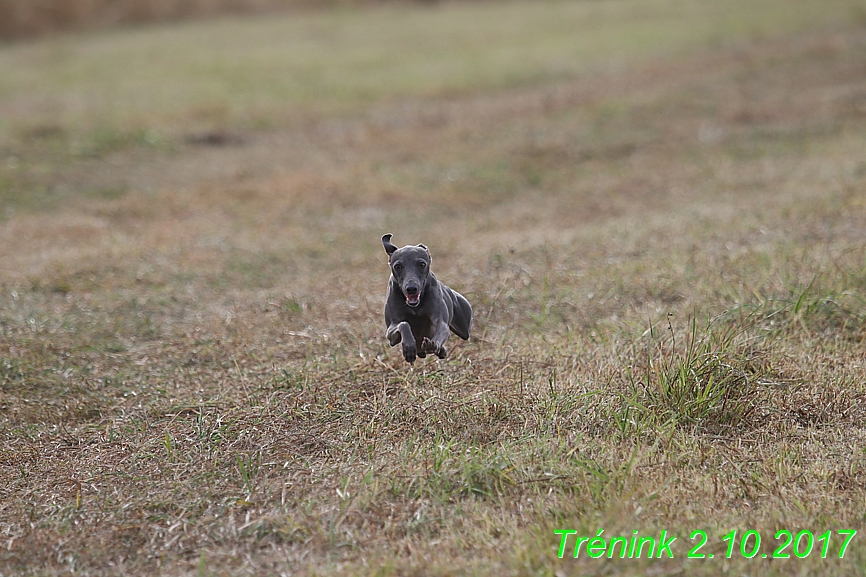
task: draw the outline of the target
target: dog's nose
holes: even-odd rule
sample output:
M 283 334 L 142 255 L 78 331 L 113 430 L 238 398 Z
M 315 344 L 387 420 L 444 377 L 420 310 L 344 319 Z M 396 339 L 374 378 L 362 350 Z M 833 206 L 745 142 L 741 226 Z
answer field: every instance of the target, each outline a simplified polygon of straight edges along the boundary
M 418 287 L 414 286 L 407 286 L 405 290 L 406 294 L 409 295 L 413 295 L 417 293 L 418 291 Z

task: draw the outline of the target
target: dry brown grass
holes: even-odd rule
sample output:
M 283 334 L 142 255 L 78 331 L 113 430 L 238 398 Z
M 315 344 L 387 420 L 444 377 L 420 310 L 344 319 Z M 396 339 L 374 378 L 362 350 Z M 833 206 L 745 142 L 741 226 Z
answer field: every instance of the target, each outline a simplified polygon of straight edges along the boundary
M 286 129 L 194 133 L 163 148 L 136 144 L 58 164 L 55 172 L 26 175 L 47 190 L 62 178 L 66 193 L 49 205 L 11 202 L 0 232 L 0 574 L 608 575 L 613 574 L 861 574 L 866 566 L 864 540 L 858 534 L 844 559 L 723 560 L 720 536 L 732 529 L 761 531 L 767 544 L 776 531 L 863 529 L 866 498 L 866 328 L 866 34 L 851 26 L 737 45 L 691 56 L 509 89 L 377 102 L 358 114 L 319 117 Z M 388 272 L 379 238 L 386 231 L 399 243 L 428 243 L 440 278 L 470 298 L 476 314 L 474 339 L 452 347 L 452 358 L 409 368 L 384 341 L 381 309 Z M 670 531 L 680 536 L 674 560 L 559 560 L 555 528 L 613 535 Z M 707 530 L 716 560 L 685 560 L 690 530 Z M 35 134 L 24 152 L 50 156 L 53 134 Z

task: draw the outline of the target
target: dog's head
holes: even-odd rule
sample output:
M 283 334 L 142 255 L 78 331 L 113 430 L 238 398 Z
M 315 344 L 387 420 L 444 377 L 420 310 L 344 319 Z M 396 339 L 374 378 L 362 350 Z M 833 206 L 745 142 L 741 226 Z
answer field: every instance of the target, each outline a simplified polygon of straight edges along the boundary
M 414 308 L 420 304 L 430 271 L 431 256 L 426 246 L 422 244 L 415 246 L 410 245 L 398 249 L 391 241 L 392 234 L 386 234 L 381 238 L 386 252 L 389 256 L 389 264 L 393 278 L 399 286 L 406 300 L 407 305 Z

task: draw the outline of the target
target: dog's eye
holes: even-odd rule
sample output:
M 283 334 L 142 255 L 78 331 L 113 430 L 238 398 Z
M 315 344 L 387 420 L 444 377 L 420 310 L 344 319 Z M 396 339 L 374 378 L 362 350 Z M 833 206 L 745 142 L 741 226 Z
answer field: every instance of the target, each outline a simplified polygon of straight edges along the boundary
M 418 263 L 418 267 L 421 269 L 424 269 L 427 265 L 425 261 L 419 261 Z
M 393 267 L 395 271 L 400 271 L 403 269 L 403 265 L 399 263 L 396 263 Z

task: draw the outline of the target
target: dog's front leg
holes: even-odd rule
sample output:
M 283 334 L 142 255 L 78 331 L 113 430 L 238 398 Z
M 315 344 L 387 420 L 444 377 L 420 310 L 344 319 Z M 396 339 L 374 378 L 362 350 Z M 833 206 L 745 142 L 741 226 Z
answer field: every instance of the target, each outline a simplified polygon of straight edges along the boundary
M 394 346 L 402 341 L 403 356 L 407 362 L 412 363 L 416 360 L 417 352 L 417 345 L 410 326 L 407 322 L 403 321 L 396 324 L 389 325 L 386 335 L 391 346 Z
M 432 339 L 425 337 L 422 342 L 420 350 L 425 353 L 434 354 L 441 359 L 447 358 L 447 350 L 444 346 L 444 342 L 449 338 L 450 330 L 447 323 L 443 321 L 438 321 L 435 326 L 435 331 Z

